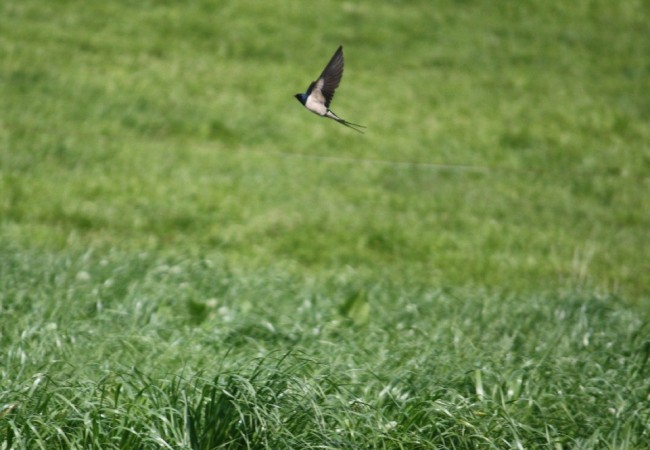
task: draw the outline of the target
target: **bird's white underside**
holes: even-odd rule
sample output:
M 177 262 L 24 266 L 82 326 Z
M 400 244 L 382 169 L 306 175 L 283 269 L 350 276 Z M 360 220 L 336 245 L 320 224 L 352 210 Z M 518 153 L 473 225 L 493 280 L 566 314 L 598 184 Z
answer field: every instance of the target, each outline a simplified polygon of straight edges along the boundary
M 305 104 L 305 107 L 312 112 L 319 115 L 324 116 L 328 111 L 327 107 L 325 106 L 323 102 L 318 100 L 312 93 L 308 98 Z
M 305 107 L 314 113 L 323 116 L 328 112 L 328 108 L 325 105 L 325 99 L 321 91 L 324 83 L 324 81 L 322 78 L 317 81 L 305 103 Z

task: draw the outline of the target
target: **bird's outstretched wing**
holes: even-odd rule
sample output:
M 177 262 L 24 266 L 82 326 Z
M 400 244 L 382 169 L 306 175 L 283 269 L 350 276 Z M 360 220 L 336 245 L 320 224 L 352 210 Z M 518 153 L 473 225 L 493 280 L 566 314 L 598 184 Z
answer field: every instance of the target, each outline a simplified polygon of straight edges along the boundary
M 320 91 L 324 99 L 325 106 L 329 108 L 331 102 L 338 87 L 343 74 L 344 62 L 342 46 L 339 46 L 319 77 L 314 83 L 313 90 L 315 94 L 319 93 L 315 91 Z

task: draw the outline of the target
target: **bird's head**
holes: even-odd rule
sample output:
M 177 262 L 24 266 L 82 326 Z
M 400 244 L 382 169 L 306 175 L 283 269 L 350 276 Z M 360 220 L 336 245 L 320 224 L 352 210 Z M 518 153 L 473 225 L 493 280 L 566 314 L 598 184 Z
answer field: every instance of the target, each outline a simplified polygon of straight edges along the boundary
M 297 93 L 299 94 L 295 94 L 294 96 L 300 103 L 304 105 L 305 101 L 305 95 L 302 93 Z

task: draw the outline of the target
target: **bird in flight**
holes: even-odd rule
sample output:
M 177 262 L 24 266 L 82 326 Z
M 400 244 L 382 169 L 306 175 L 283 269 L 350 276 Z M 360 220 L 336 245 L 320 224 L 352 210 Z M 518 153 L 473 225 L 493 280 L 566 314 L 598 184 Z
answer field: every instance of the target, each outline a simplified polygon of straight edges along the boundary
M 358 132 L 363 133 L 359 128 L 366 128 L 365 126 L 352 123 L 345 120 L 337 116 L 329 107 L 343 74 L 343 70 L 344 62 L 342 46 L 339 46 L 334 54 L 317 80 L 312 82 L 305 93 L 294 94 L 298 101 L 310 111 L 320 116 L 332 119 Z

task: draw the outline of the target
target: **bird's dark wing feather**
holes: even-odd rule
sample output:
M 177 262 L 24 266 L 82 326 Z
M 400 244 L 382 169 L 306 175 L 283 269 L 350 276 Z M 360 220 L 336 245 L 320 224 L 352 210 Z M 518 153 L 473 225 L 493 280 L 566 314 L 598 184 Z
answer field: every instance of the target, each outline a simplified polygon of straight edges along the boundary
M 343 74 L 344 62 L 342 47 L 340 45 L 317 80 L 315 86 L 318 87 L 320 86 L 320 90 L 325 100 L 325 106 L 329 108 L 329 106 L 334 96 L 335 91 L 339 84 Z

